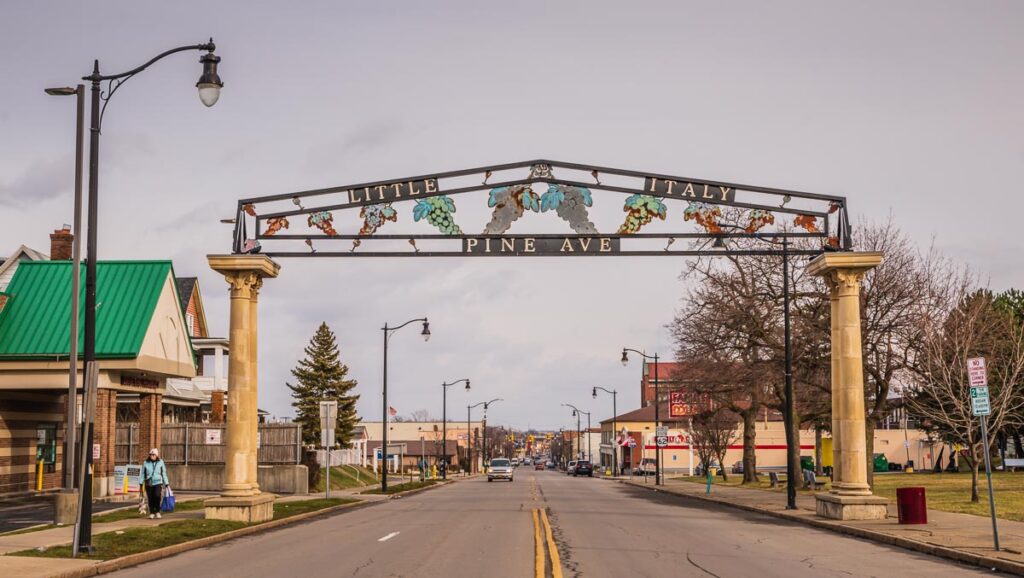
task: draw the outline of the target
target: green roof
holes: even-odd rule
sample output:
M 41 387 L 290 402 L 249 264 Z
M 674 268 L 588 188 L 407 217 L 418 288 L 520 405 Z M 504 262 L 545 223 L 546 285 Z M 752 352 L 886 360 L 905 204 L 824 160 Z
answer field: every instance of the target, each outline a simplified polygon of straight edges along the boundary
M 6 292 L 10 296 L 0 315 L 0 359 L 44 359 L 67 358 L 69 354 L 72 263 L 68 261 L 21 262 Z M 96 358 L 134 358 L 138 355 L 165 282 L 173 271 L 171 261 L 108 261 L 97 263 Z M 84 326 L 85 268 L 83 263 L 81 272 L 79 341 L 78 352 L 82 355 Z

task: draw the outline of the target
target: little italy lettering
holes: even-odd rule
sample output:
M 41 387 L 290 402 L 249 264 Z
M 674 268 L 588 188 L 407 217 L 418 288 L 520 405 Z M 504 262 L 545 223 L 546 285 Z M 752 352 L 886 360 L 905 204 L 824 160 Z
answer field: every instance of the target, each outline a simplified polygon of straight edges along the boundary
M 652 195 L 671 198 L 681 198 L 707 202 L 722 203 L 733 203 L 735 199 L 735 189 L 728 187 L 651 177 L 645 177 L 645 192 Z
M 421 196 L 433 196 L 440 193 L 436 179 L 430 179 L 411 181 L 402 181 L 352 189 L 347 190 L 349 205 L 360 205 L 391 202 Z
M 552 255 L 569 255 L 573 254 L 586 255 L 617 254 L 620 250 L 620 240 L 615 237 L 567 237 L 470 237 L 462 239 L 462 253 L 469 254 L 504 256 Z

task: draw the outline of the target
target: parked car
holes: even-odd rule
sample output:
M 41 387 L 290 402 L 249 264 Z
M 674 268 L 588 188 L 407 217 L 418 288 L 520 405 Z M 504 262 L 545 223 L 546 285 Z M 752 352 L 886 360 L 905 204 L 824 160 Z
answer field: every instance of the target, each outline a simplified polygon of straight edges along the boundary
M 552 470 L 556 469 L 556 463 L 553 461 L 547 461 L 545 465 L 546 465 L 546 468 Z
M 566 470 L 566 474 L 569 475 L 573 475 L 574 472 L 576 467 L 577 461 L 573 460 L 568 463 Z
M 494 481 L 496 479 L 506 479 L 511 482 L 514 481 L 513 476 L 514 469 L 510 460 L 506 458 L 495 458 L 490 460 L 490 466 L 488 470 L 488 482 Z
M 543 470 L 545 469 L 545 465 L 542 461 L 537 461 L 533 468 L 536 470 Z
M 581 460 L 577 462 L 572 474 L 575 477 L 582 475 L 585 475 L 592 478 L 593 470 L 592 464 L 586 460 Z
M 511 466 L 514 468 L 519 466 L 519 462 L 518 458 L 513 458 L 511 461 Z
M 733 464 L 731 469 L 731 473 L 740 474 L 744 473 L 744 466 L 742 461 L 738 461 Z

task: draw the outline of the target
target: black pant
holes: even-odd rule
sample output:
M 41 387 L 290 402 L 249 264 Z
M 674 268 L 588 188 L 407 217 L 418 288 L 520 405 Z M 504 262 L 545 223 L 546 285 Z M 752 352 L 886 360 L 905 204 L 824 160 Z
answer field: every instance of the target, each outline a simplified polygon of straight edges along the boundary
M 150 514 L 155 514 L 160 512 L 162 497 L 162 492 L 163 484 L 158 484 L 154 485 L 146 485 L 146 491 L 149 510 Z

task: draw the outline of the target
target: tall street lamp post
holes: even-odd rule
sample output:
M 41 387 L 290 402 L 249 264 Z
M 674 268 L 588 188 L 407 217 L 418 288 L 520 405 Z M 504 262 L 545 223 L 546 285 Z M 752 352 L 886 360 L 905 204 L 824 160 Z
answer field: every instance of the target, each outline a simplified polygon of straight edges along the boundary
M 442 435 L 442 453 L 443 457 L 442 468 L 442 479 L 446 479 L 448 462 L 447 453 L 447 441 L 446 428 L 447 424 L 446 413 L 446 395 L 448 387 L 460 383 L 465 382 L 465 390 L 470 391 L 470 380 L 466 378 L 449 383 L 444 381 L 442 385 L 443 392 Z
M 482 441 L 483 447 L 482 454 L 485 471 L 489 468 L 487 438 L 487 411 L 490 405 L 498 401 L 505 401 L 501 398 L 495 398 L 483 404 L 483 411 L 482 430 L 483 428 Z
M 587 417 L 588 429 L 587 460 L 593 465 L 590 440 L 591 417 L 591 413 L 586 411 L 581 410 L 571 404 L 562 404 L 563 406 L 567 406 L 573 408 L 573 416 L 577 417 L 578 427 L 577 426 L 578 439 L 580 442 L 579 457 L 582 458 L 583 451 L 582 450 L 582 439 L 580 429 L 580 415 L 584 413 Z
M 184 46 L 165 51 L 138 67 L 122 73 L 110 75 L 101 75 L 97 59 L 91 74 L 82 78 L 91 83 L 89 171 L 89 188 L 87 220 L 85 306 L 83 357 L 87 389 L 95 390 L 96 384 L 90 377 L 99 373 L 91 367 L 96 363 L 96 294 L 99 144 L 103 115 L 110 99 L 121 85 L 156 62 L 172 54 L 188 51 L 207 51 L 199 60 L 203 65 L 203 72 L 197 84 L 200 101 L 209 108 L 217 102 L 223 84 L 216 70 L 221 58 L 214 54 L 216 47 L 211 38 L 209 43 Z M 85 461 L 80 471 L 84 472 L 80 495 L 79 521 L 76 525 L 74 552 L 92 552 L 91 538 L 92 448 L 93 441 L 92 412 L 88 410 L 84 426 Z M 101 93 L 101 82 L 108 82 L 106 93 Z M 86 404 L 87 410 L 92 405 Z
M 69 385 L 67 401 L 67 420 L 65 430 L 64 473 L 64 488 L 67 493 L 76 488 L 74 450 L 76 445 L 77 425 L 77 391 L 79 299 L 80 280 L 81 231 L 83 164 L 84 116 L 85 89 L 83 84 L 78 84 L 75 88 L 67 87 L 47 88 L 44 93 L 54 96 L 76 96 L 76 118 L 74 208 L 73 218 L 71 311 L 70 322 L 69 357 Z
M 660 383 L 658 371 L 659 365 L 659 356 L 657 352 L 652 356 L 638 350 L 629 348 L 623 348 L 622 353 L 621 362 L 624 366 L 628 365 L 628 352 L 633 352 L 639 354 L 645 359 L 654 359 L 654 377 L 655 391 L 654 402 L 656 431 L 660 424 Z M 662 480 L 661 463 L 661 456 L 662 452 L 661 447 L 657 445 L 657 436 L 655 436 L 656 445 L 655 452 L 655 464 L 656 474 L 655 485 L 661 485 Z
M 471 419 L 471 411 L 472 409 L 486 404 L 486 402 L 480 402 L 473 405 L 467 405 L 467 452 L 469 463 L 467 469 L 467 474 L 468 476 L 473 465 L 472 442 Z
M 613 398 L 612 433 L 610 441 L 612 446 L 613 462 L 613 475 L 619 476 L 618 465 L 618 445 L 615 440 L 617 435 L 617 425 L 616 421 L 617 413 L 617 391 L 613 389 L 610 390 L 600 386 L 594 386 L 592 390 L 592 398 L 596 399 L 598 395 L 597 390 L 601 390 L 611 394 Z
M 410 324 L 416 322 L 422 322 L 422 328 L 421 335 L 424 339 L 424 341 L 428 341 L 431 335 L 427 318 L 425 317 L 410 320 L 400 325 L 390 328 L 386 322 L 382 329 L 384 336 L 383 365 L 383 375 L 382 398 L 383 396 L 382 451 L 381 455 L 383 462 L 381 485 L 382 493 L 387 494 L 387 480 L 388 476 L 387 465 L 387 446 L 389 418 L 389 410 L 387 394 L 388 343 L 393 333 Z

